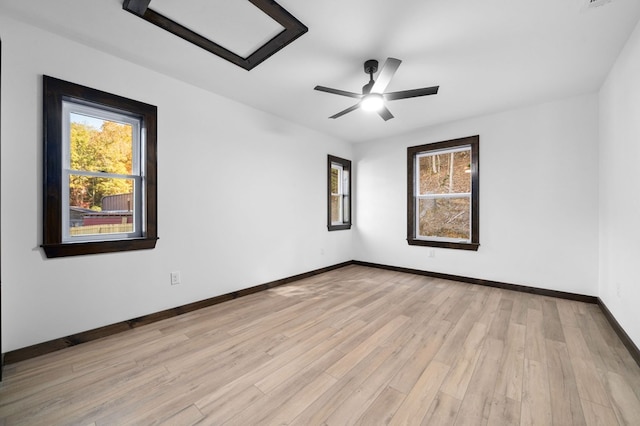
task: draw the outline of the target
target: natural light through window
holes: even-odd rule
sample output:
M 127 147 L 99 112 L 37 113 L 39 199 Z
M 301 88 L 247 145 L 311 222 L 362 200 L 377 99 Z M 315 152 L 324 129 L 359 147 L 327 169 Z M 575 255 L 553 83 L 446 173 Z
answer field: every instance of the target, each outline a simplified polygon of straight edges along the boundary
M 350 192 L 351 186 L 351 161 L 329 155 L 328 158 L 328 219 L 328 230 L 349 229 L 351 225 L 351 196 Z
M 42 247 L 48 258 L 151 249 L 155 247 L 157 239 L 157 106 L 44 75 L 43 80 L 43 237 Z
M 408 210 L 408 244 L 468 249 L 472 250 L 477 249 L 478 241 L 478 137 L 459 139 L 409 148 L 408 153 L 410 196 Z
M 65 150 L 64 182 L 68 186 L 63 190 L 65 210 L 63 212 L 63 241 L 67 241 L 130 237 L 140 235 L 141 204 L 139 195 L 142 172 L 140 165 L 140 120 L 123 114 L 71 102 L 63 102 Z
M 425 238 L 469 242 L 471 234 L 470 230 L 471 208 L 471 175 L 464 172 L 470 168 L 470 146 L 451 150 L 444 150 L 439 152 L 417 155 L 417 161 L 416 186 L 419 190 L 416 196 L 418 200 L 416 219 L 417 238 Z

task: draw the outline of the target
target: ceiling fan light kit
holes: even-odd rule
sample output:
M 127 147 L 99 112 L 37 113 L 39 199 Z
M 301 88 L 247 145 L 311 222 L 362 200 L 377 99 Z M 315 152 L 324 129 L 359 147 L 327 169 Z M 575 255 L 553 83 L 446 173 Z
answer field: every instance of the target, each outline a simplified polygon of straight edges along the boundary
M 367 60 L 364 64 L 364 71 L 369 75 L 370 79 L 368 83 L 363 86 L 361 94 L 320 86 L 316 86 L 314 90 L 355 98 L 361 100 L 358 103 L 328 118 L 336 119 L 359 108 L 368 111 L 375 111 L 386 121 L 394 117 L 386 106 L 386 101 L 410 98 L 437 94 L 439 86 L 435 86 L 417 89 L 394 92 L 385 92 L 385 91 L 392 79 L 401 63 L 400 60 L 393 58 L 387 58 L 375 81 L 372 75 L 378 71 L 378 61 L 373 59 Z
M 378 111 L 384 107 L 384 100 L 381 94 L 374 93 L 370 93 L 363 97 L 360 103 L 360 107 L 365 111 L 369 111 L 370 112 L 374 111 Z

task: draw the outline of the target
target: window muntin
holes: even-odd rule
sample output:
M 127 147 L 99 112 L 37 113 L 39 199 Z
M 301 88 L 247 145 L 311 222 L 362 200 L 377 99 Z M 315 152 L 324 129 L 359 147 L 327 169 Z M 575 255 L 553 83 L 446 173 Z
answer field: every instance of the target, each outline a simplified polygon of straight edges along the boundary
M 157 108 L 152 105 L 43 75 L 44 130 L 43 169 L 43 247 L 47 258 L 154 248 L 157 240 L 157 165 Z M 92 138 L 102 139 L 102 143 L 87 143 Z M 117 147 L 104 151 L 105 146 L 116 143 Z
M 328 230 L 349 229 L 351 225 L 351 161 L 329 155 L 328 158 Z
M 478 244 L 478 136 L 471 137 L 408 148 L 408 231 L 407 240 L 410 245 L 420 245 L 477 250 Z
M 63 143 L 62 152 L 63 164 L 62 189 L 63 201 L 62 220 L 63 242 L 117 239 L 139 237 L 143 235 L 142 218 L 144 214 L 142 199 L 143 195 L 142 186 L 144 171 L 140 160 L 143 149 L 142 123 L 140 119 L 125 113 L 70 101 L 63 101 Z M 112 201 L 105 206 L 103 200 Z M 116 204 L 113 199 L 122 200 Z

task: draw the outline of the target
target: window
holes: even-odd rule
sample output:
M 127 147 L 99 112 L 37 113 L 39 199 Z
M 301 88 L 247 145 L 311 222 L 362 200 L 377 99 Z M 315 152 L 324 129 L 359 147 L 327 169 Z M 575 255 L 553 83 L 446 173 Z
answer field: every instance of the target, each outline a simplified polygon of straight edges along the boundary
M 479 136 L 470 137 L 411 147 L 407 150 L 408 180 L 407 240 L 410 245 L 416 245 L 471 250 L 478 250 L 479 243 Z
M 328 231 L 346 229 L 350 229 L 351 225 L 351 161 L 330 155 L 328 155 Z
M 136 101 L 50 77 L 43 76 L 44 105 L 44 197 L 43 248 L 47 257 L 56 257 L 154 248 L 157 240 L 156 217 L 156 107 Z

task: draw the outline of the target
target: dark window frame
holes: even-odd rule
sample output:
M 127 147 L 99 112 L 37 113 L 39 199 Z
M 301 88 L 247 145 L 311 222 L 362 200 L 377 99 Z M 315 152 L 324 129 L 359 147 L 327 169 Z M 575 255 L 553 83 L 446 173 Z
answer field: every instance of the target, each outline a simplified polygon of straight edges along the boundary
M 411 245 L 445 248 L 477 251 L 480 245 L 479 240 L 479 135 L 421 145 L 407 148 L 407 243 Z M 415 214 L 416 210 L 415 167 L 415 161 L 416 155 L 428 152 L 454 148 L 464 146 L 471 146 L 471 242 L 458 242 L 421 239 L 416 238 L 416 221 Z
M 155 248 L 157 238 L 157 107 L 148 104 L 48 76 L 43 75 L 43 242 L 41 246 L 48 258 L 149 249 Z M 63 242 L 62 205 L 62 169 L 63 165 L 62 152 L 64 142 L 62 133 L 63 101 L 86 103 L 107 110 L 123 111 L 142 120 L 144 132 L 144 168 L 145 172 L 143 181 L 144 205 L 143 225 L 144 233 L 142 237 L 97 241 Z
M 352 180 L 351 161 L 346 159 L 331 155 L 327 155 L 327 227 L 329 231 L 350 229 L 352 224 Z M 344 170 L 348 171 L 348 207 L 349 215 L 348 220 L 340 224 L 333 224 L 331 219 L 331 176 L 332 164 L 340 164 Z

